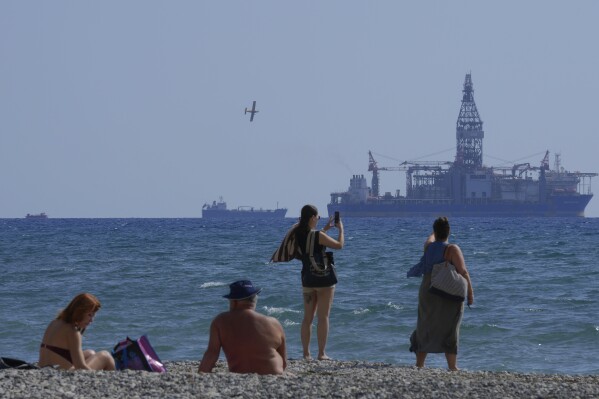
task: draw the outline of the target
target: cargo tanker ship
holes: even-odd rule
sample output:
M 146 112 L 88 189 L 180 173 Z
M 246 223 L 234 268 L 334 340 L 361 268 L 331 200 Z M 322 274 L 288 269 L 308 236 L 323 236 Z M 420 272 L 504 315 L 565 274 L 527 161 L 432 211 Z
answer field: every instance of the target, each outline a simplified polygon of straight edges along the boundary
M 560 154 L 555 154 L 554 167 L 550 168 L 548 151 L 537 166 L 525 162 L 507 167 L 488 167 L 483 165 L 482 152 L 484 135 L 483 126 L 474 100 L 471 74 L 466 74 L 462 102 L 456 129 L 456 154 L 453 162 L 403 162 L 396 166 L 380 167 L 370 151 L 368 170 L 373 173 L 370 188 L 364 175 L 353 175 L 347 192 L 332 192 L 330 202 L 327 206 L 329 215 L 336 211 L 347 217 L 407 217 L 418 216 L 435 217 L 441 215 L 457 217 L 539 217 L 570 216 L 583 217 L 585 208 L 592 198 L 591 179 L 598 173 L 569 172 L 561 166 Z M 405 171 L 406 190 L 403 196 L 400 191 L 379 193 L 379 171 Z
M 204 204 L 202 211 L 202 218 L 207 219 L 282 219 L 286 216 L 287 208 L 279 208 L 272 210 L 259 208 L 259 209 L 249 206 L 240 206 L 235 209 L 227 209 L 227 204 L 221 197 L 218 202 L 214 200 L 212 204 Z

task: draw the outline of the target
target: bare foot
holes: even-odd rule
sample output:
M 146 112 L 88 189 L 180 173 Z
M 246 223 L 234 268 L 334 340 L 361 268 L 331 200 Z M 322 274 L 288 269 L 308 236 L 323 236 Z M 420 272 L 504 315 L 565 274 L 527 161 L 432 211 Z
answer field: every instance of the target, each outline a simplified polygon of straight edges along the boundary
M 312 359 L 311 355 L 307 354 L 309 355 L 304 355 L 303 358 L 304 360 L 308 360 L 308 361 L 312 360 Z
M 318 356 L 318 360 L 322 360 L 320 361 L 324 360 L 325 361 L 332 360 L 331 358 L 326 355 L 320 355 L 322 356 Z

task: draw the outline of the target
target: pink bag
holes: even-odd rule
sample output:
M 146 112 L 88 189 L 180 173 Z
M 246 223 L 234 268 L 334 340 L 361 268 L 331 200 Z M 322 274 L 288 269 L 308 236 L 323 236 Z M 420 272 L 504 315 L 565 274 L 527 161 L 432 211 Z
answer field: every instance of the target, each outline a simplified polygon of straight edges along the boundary
M 162 373 L 166 372 L 166 368 L 157 355 L 150 343 L 146 335 L 142 335 L 138 340 L 133 340 L 128 337 L 124 340 L 116 344 L 112 352 L 117 370 L 131 369 L 132 370 L 142 370 Z

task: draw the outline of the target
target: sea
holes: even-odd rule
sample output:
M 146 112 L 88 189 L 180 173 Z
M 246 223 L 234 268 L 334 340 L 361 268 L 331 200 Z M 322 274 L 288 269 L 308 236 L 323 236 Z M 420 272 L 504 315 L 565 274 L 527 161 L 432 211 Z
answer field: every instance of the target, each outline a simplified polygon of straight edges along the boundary
M 257 307 L 258 312 L 277 318 L 285 329 L 289 359 L 301 359 L 300 329 L 303 312 L 299 261 L 269 263 L 270 257 L 296 219 L 242 221 L 190 219 L 51 219 L 44 220 L 0 219 L 0 356 L 37 361 L 40 342 L 46 326 L 77 293 L 92 292 L 103 304 L 84 336 L 84 348 L 108 350 L 125 337 L 137 338 L 146 334 L 162 360 L 200 360 L 207 346 L 210 322 L 218 313 L 228 310 L 228 285 L 235 280 L 248 279 L 263 288 Z M 585 375 L 599 373 L 599 218 L 452 218 L 450 242 L 460 245 L 473 282 L 475 301 L 471 308 L 466 307 L 461 325 L 458 364 L 461 369 L 475 371 L 499 371 Z M 416 325 L 419 278 L 406 278 L 406 271 L 420 259 L 424 241 L 432 230 L 432 218 L 345 218 L 345 248 L 334 251 L 338 278 L 331 314 L 327 354 L 337 360 L 360 360 L 410 366 L 415 363 L 414 354 L 409 352 L 409 338 Z M 444 354 L 429 354 L 426 366 L 446 369 Z M 317 352 L 314 327 L 312 343 L 313 357 Z

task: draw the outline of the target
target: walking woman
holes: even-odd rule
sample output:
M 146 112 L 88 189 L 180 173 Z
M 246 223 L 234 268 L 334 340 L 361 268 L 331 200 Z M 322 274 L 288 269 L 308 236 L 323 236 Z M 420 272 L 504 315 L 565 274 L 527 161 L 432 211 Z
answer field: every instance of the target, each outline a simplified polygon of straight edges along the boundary
M 101 307 L 99 300 L 94 295 L 87 293 L 82 293 L 73 298 L 66 308 L 61 311 L 58 315 L 48 326 L 45 332 L 40 346 L 39 363 L 40 367 L 57 365 L 63 369 L 106 370 L 115 370 L 115 364 L 111 354 L 106 351 L 95 352 L 94 350 L 82 350 L 82 335 L 93 320 L 96 313 Z
M 454 265 L 457 272 L 465 278 L 468 284 L 467 297 L 467 302 L 470 306 L 474 300 L 472 285 L 461 250 L 457 245 L 448 243 L 450 228 L 448 218 L 440 217 L 433 223 L 433 233 L 428 238 L 424 246 L 424 255 L 421 262 L 408 271 L 407 276 L 412 277 L 423 276 L 419 292 L 417 328 L 410 337 L 411 344 L 410 351 L 416 353 L 416 367 L 424 367 L 426 357 L 428 353 L 445 353 L 449 370 L 457 370 L 457 356 L 459 340 L 459 331 L 464 307 L 463 302 L 455 302 L 429 292 L 433 265 L 447 261 Z
M 334 295 L 335 285 L 330 283 L 330 275 L 320 277 L 314 274 L 309 261 L 306 261 L 306 256 L 310 257 L 325 264 L 326 260 L 322 259 L 325 247 L 336 249 L 342 249 L 344 244 L 344 235 L 343 224 L 340 219 L 335 225 L 338 230 L 338 236 L 337 240 L 325 234 L 331 227 L 332 217 L 321 231 L 316 231 L 316 227 L 320 218 L 317 208 L 312 205 L 305 205 L 302 209 L 299 223 L 295 230 L 295 242 L 304 256 L 302 271 L 303 301 L 304 305 L 304 315 L 301 328 L 301 338 L 303 349 L 303 356 L 306 360 L 311 358 L 310 345 L 312 326 L 315 314 L 318 318 L 317 330 L 318 354 L 318 360 L 330 360 L 325 351 L 329 329 L 329 317 Z M 311 253 L 306 253 L 306 248 L 313 249 Z M 314 239 L 311 246 L 309 240 Z

